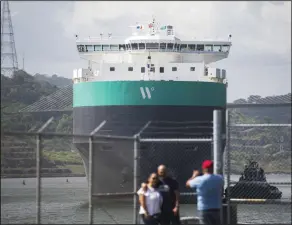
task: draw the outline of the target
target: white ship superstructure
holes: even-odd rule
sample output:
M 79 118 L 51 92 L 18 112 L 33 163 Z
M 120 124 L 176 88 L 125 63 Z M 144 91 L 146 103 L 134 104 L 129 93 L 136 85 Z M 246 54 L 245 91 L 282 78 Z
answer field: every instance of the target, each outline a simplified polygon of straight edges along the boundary
M 226 82 L 226 70 L 218 68 L 209 68 L 208 64 L 227 58 L 231 47 L 230 34 L 227 41 L 209 41 L 181 40 L 175 36 L 174 28 L 170 25 L 157 27 L 155 20 L 147 26 L 141 25 L 132 26 L 133 32 L 132 36 L 125 38 L 116 38 L 110 34 L 106 36 L 101 34 L 99 38 L 90 37 L 84 40 L 79 40 L 78 36 L 76 41 L 79 54 L 84 59 L 88 60 L 90 64 L 89 68 L 74 70 L 73 77 L 75 83 L 79 82 L 94 81 L 135 80 L 196 81 Z

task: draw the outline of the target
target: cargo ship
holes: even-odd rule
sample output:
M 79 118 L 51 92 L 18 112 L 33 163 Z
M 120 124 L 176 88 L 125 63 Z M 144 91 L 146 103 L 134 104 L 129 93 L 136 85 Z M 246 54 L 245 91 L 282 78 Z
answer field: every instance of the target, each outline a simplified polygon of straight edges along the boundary
M 78 134 L 89 134 L 94 130 L 101 135 L 133 136 L 139 133 L 141 138 L 193 138 L 212 137 L 213 109 L 220 109 L 225 111 L 227 87 L 226 70 L 209 66 L 210 64 L 228 58 L 231 46 L 231 35 L 227 36 L 225 40 L 182 40 L 176 36 L 174 26 L 167 24 L 158 24 L 154 18 L 148 23 L 142 24 L 138 23 L 129 27 L 133 33 L 127 37 L 116 37 L 111 34 L 105 35 L 101 33 L 99 37 L 90 37 L 82 39 L 76 34 L 76 43 L 78 52 L 81 58 L 88 60 L 88 67 L 73 70 L 73 133 Z M 115 140 L 94 141 L 93 156 L 93 194 L 133 192 L 133 141 Z M 169 172 L 178 179 L 182 192 L 188 192 L 184 184 L 194 168 L 199 168 L 203 160 L 212 158 L 212 147 L 210 143 L 140 143 L 140 180 L 145 180 L 149 173 L 155 171 L 159 164 L 164 164 L 169 168 Z M 87 175 L 89 158 L 88 139 L 80 138 L 74 138 L 74 144 L 82 157 Z M 224 117 L 221 123 L 226 123 Z

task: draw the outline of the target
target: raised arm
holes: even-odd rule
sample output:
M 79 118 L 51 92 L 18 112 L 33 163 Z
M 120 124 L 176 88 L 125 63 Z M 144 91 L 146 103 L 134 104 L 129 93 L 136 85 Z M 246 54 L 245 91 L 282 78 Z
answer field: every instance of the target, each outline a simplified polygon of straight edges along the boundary
M 197 170 L 196 169 L 193 173 L 192 177 L 189 179 L 188 180 L 186 183 L 186 187 L 190 188 L 194 188 L 196 186 L 196 182 L 194 182 L 194 179 L 200 175 L 200 172 Z

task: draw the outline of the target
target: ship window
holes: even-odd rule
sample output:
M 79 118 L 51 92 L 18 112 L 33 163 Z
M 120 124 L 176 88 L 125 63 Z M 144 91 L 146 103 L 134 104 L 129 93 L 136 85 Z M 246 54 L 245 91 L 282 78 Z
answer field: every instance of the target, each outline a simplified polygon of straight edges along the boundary
M 170 50 L 172 50 L 174 46 L 174 44 L 172 43 L 168 43 L 167 45 L 167 49 Z
M 228 52 L 229 50 L 229 45 L 223 45 L 222 48 L 223 53 L 224 52 Z
M 132 50 L 138 50 L 138 44 L 137 43 L 133 43 L 131 44 Z
M 196 47 L 196 45 L 194 44 L 190 44 L 189 46 L 188 44 L 188 49 L 191 51 L 195 51 Z
M 102 50 L 102 46 L 100 45 L 94 45 L 94 51 L 101 51 Z
M 160 49 L 166 49 L 166 43 L 160 43 Z
M 146 43 L 146 49 L 158 49 L 159 48 L 159 44 L 157 43 Z
M 108 45 L 103 45 L 102 47 L 103 51 L 109 51 L 110 50 L 110 46 Z
M 93 48 L 94 50 L 93 45 L 88 45 L 86 46 L 87 52 L 93 52 Z
M 151 67 L 150 69 L 150 73 L 151 72 L 155 73 L 155 67 Z
M 195 71 L 195 67 L 190 67 L 190 71 Z
M 174 45 L 174 49 L 176 50 L 177 46 L 176 42 Z
M 222 51 L 221 50 L 221 45 L 214 45 L 213 47 L 213 51 L 218 52 Z
M 126 48 L 127 47 L 123 44 L 121 44 L 120 46 L 119 44 L 119 49 L 120 51 L 124 51 Z
M 84 52 L 84 45 L 78 45 L 77 47 L 79 52 Z
M 145 67 L 141 67 L 141 73 L 145 73 Z
M 110 67 L 110 71 L 115 71 L 115 67 Z
M 133 67 L 128 67 L 128 71 L 133 71 Z
M 180 49 L 180 44 L 177 44 L 176 49 L 178 52 Z
M 131 44 L 126 44 L 126 48 L 127 50 L 131 50 L 130 45 Z
M 205 45 L 205 51 L 212 51 L 213 47 L 212 45 Z
M 164 67 L 160 67 L 160 73 L 164 73 Z
M 139 43 L 139 49 L 145 49 L 145 43 Z
M 197 45 L 197 50 L 200 51 L 204 51 L 204 45 L 200 44 Z
M 118 51 L 119 50 L 119 46 L 117 45 L 110 45 L 110 49 L 113 51 Z
M 86 52 L 92 52 L 93 50 L 93 45 L 88 45 L 84 46 L 86 47 Z
M 185 44 L 181 44 L 180 46 L 180 50 L 183 51 L 185 51 L 187 49 L 187 45 Z
M 172 71 L 177 71 L 177 67 L 172 67 Z

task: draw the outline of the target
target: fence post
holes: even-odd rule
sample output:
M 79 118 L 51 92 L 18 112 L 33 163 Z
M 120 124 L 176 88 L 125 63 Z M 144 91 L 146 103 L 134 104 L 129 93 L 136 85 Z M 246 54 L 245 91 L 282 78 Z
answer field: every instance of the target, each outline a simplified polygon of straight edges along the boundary
M 41 224 L 41 134 L 39 133 L 36 138 L 36 175 L 37 179 L 36 184 L 36 209 L 37 213 L 36 218 L 36 224 Z
M 93 214 L 92 199 L 93 191 L 92 187 L 93 173 L 93 165 L 92 161 L 93 157 L 93 136 L 90 136 L 89 139 L 89 167 L 88 174 L 89 192 L 89 219 L 89 224 L 93 224 Z
M 223 174 L 222 171 L 222 163 L 223 159 L 222 154 L 222 111 L 218 110 L 214 110 L 213 113 L 213 147 L 214 167 L 214 173 L 217 174 Z M 221 206 L 220 213 L 220 224 L 223 224 L 223 210 Z
M 138 224 L 138 217 L 137 213 L 138 205 L 138 197 L 136 193 L 138 188 L 139 176 L 139 157 L 140 159 L 139 152 L 139 137 L 140 136 L 136 135 L 134 137 L 134 159 L 133 157 L 134 163 L 134 174 L 133 191 L 134 195 L 133 200 L 133 224 Z
M 88 216 L 89 224 L 93 224 L 94 213 L 93 208 L 92 200 L 93 192 L 92 184 L 93 178 L 93 145 L 94 135 L 106 124 L 106 120 L 105 120 L 102 122 L 90 133 L 89 138 L 89 159 L 88 178 L 88 199 L 89 203 L 88 212 Z
M 36 184 L 36 209 L 37 213 L 36 218 L 36 224 L 41 224 L 41 160 L 42 156 L 41 141 L 41 134 L 53 120 L 54 118 L 55 117 L 51 117 L 38 131 L 38 133 L 36 139 L 36 175 L 37 179 Z
M 230 172 L 231 174 L 230 167 L 230 112 L 227 108 L 226 113 L 226 149 L 225 147 L 226 154 L 225 152 L 226 160 L 226 169 L 227 174 L 226 181 L 227 185 L 226 194 L 227 212 L 227 225 L 230 225 L 231 216 L 230 211 Z
M 223 159 L 222 154 L 222 111 L 218 110 L 214 110 L 213 113 L 213 140 L 214 168 L 214 173 L 217 174 L 222 174 L 222 163 Z

